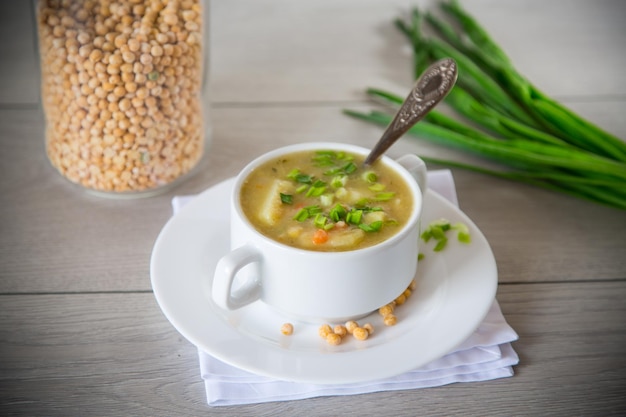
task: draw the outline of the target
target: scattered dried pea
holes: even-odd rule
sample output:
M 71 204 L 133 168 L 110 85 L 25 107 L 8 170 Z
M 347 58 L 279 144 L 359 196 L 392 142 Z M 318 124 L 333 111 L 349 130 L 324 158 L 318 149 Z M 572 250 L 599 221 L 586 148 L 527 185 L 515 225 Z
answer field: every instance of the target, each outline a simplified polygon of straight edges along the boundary
M 403 292 L 403 294 L 400 295 L 394 300 L 397 306 L 399 306 L 405 303 L 406 299 L 406 297 Z
M 318 334 L 323 338 L 327 338 L 328 335 L 334 332 L 333 331 L 333 330 L 329 324 L 323 324 L 318 330 Z
M 387 314 L 383 319 L 385 325 L 388 326 L 392 326 L 397 324 L 397 317 L 393 314 Z
M 355 321 L 351 321 L 353 320 L 346 322 L 345 326 L 348 333 L 352 334 L 353 330 L 358 327 L 358 323 Z
M 331 345 L 337 345 L 341 344 L 342 338 L 340 335 L 330 332 L 326 337 L 326 341 Z
M 335 325 L 334 328 L 327 324 L 320 326 L 318 332 L 330 345 L 339 345 L 341 341 L 347 334 L 351 334 L 358 340 L 362 341 L 368 339 L 374 332 L 374 328 L 371 323 L 367 323 L 361 326 L 355 320 L 351 320 L 342 325 Z M 392 302 L 379 308 L 378 312 L 383 317 L 383 321 L 386 326 L 392 326 L 397 324 L 397 317 L 394 313 L 395 307 L 404 304 L 408 298 L 412 295 L 412 290 L 416 289 L 416 281 L 412 280 L 408 287 Z
M 394 312 L 394 304 L 391 304 L 391 303 L 384 306 L 379 309 L 379 314 L 383 316 L 385 316 Z
M 292 324 L 290 323 L 284 323 L 281 327 L 281 333 L 284 335 L 292 335 L 294 330 L 294 328 Z
M 334 333 L 337 334 L 342 337 L 346 336 L 348 333 L 346 326 L 342 325 L 336 325 L 334 328 Z
M 366 340 L 369 336 L 369 331 L 366 329 L 362 327 L 358 327 L 353 330 L 353 331 L 352 335 L 358 340 Z

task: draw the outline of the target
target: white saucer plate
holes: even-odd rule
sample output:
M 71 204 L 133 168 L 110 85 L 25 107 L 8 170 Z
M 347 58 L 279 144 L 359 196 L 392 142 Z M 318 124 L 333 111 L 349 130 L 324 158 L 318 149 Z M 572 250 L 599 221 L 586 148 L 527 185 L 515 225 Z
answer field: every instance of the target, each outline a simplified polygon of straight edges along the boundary
M 211 283 L 216 262 L 229 251 L 229 197 L 235 179 L 229 179 L 199 194 L 168 221 L 155 242 L 151 259 L 151 282 L 156 299 L 166 317 L 183 336 L 203 351 L 226 363 L 250 372 L 282 380 L 324 384 L 361 382 L 388 377 L 418 368 L 449 353 L 471 335 L 483 320 L 493 302 L 497 287 L 497 270 L 494 257 L 486 238 L 471 220 L 455 206 L 430 189 L 425 194 L 422 224 L 442 218 L 467 224 L 472 238 L 471 244 L 460 243 L 451 235 L 447 247 L 441 252 L 432 251 L 433 243 L 421 244 L 421 252 L 426 256 L 419 263 L 416 277 L 417 287 L 406 303 L 396 308 L 398 323 L 394 326 L 385 326 L 377 311 L 358 321 L 362 324 L 370 322 L 376 329 L 369 339 L 362 342 L 348 336 L 340 346 L 330 346 L 317 333 L 319 326 L 291 320 L 259 301 L 238 310 L 229 312 L 219 309 L 211 299 Z M 294 333 L 289 336 L 282 335 L 280 328 L 285 321 L 294 324 Z

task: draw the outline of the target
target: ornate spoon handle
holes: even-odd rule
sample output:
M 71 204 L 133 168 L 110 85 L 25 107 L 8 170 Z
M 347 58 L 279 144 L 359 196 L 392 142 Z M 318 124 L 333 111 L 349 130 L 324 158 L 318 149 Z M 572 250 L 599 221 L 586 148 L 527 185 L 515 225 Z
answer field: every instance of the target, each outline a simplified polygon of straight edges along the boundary
M 454 86 L 458 74 L 457 63 L 451 58 L 445 58 L 434 63 L 419 77 L 410 93 L 376 145 L 365 160 L 365 165 L 371 164 L 381 155 L 398 139 L 416 123 L 420 120 L 440 102 Z

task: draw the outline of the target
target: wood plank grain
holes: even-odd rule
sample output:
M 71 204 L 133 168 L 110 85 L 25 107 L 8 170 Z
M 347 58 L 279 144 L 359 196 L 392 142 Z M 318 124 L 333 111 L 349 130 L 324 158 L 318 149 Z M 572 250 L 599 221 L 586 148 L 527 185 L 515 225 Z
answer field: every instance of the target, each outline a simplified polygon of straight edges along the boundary
M 239 1 L 234 3 L 211 2 L 211 73 L 213 97 L 216 102 L 322 102 L 334 100 L 361 100 L 363 88 L 372 86 L 407 91 L 411 84 L 411 58 L 408 44 L 393 26 L 393 20 L 408 13 L 412 4 L 403 0 L 379 1 L 346 0 L 341 2 L 327 0 L 298 4 L 285 0 Z M 625 96 L 626 86 L 616 81 L 622 78 L 621 71 L 626 65 L 626 55 L 621 52 L 626 41 L 626 33 L 623 29 L 624 4 L 619 0 L 588 1 L 532 0 L 510 4 L 492 0 L 465 0 L 462 4 L 488 31 L 507 53 L 522 73 L 548 94 L 563 98 L 582 96 Z M 437 12 L 436 0 L 415 2 L 425 9 Z
M 344 414 L 348 416 L 376 415 L 454 415 L 461 413 L 465 415 L 610 415 L 626 411 L 622 396 L 626 386 L 626 362 L 623 357 L 623 347 L 626 337 L 625 313 L 626 282 L 503 285 L 499 287 L 498 298 L 506 318 L 521 338 L 513 344 L 521 359 L 514 377 L 490 382 L 458 384 L 438 388 L 363 395 L 350 397 L 327 397 L 301 401 L 237 407 L 211 408 L 206 405 L 203 388 L 199 375 L 196 350 L 173 329 L 160 312 L 151 293 L 129 294 L 17 295 L 0 297 L 0 413 L 28 415 L 175 415 L 299 415 L 315 416 Z
M 33 18 L 32 5 L 36 2 L 30 1 L 2 1 L 0 5 L 0 105 L 36 105 L 39 101 L 39 73 L 38 58 L 36 50 L 36 32 L 33 25 Z

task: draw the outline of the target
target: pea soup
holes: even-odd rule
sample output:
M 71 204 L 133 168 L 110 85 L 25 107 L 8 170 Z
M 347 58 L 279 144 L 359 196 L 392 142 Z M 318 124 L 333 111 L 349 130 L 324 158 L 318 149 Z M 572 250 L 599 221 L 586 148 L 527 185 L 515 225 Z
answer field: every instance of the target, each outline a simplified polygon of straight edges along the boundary
M 409 187 L 399 174 L 379 160 L 367 167 L 363 166 L 364 156 L 335 150 L 318 150 L 291 153 L 267 162 L 251 172 L 242 185 L 240 197 L 241 206 L 248 220 L 264 235 L 286 245 L 303 249 L 321 251 L 347 251 L 372 246 L 389 238 L 399 231 L 407 222 L 413 209 L 413 200 Z

